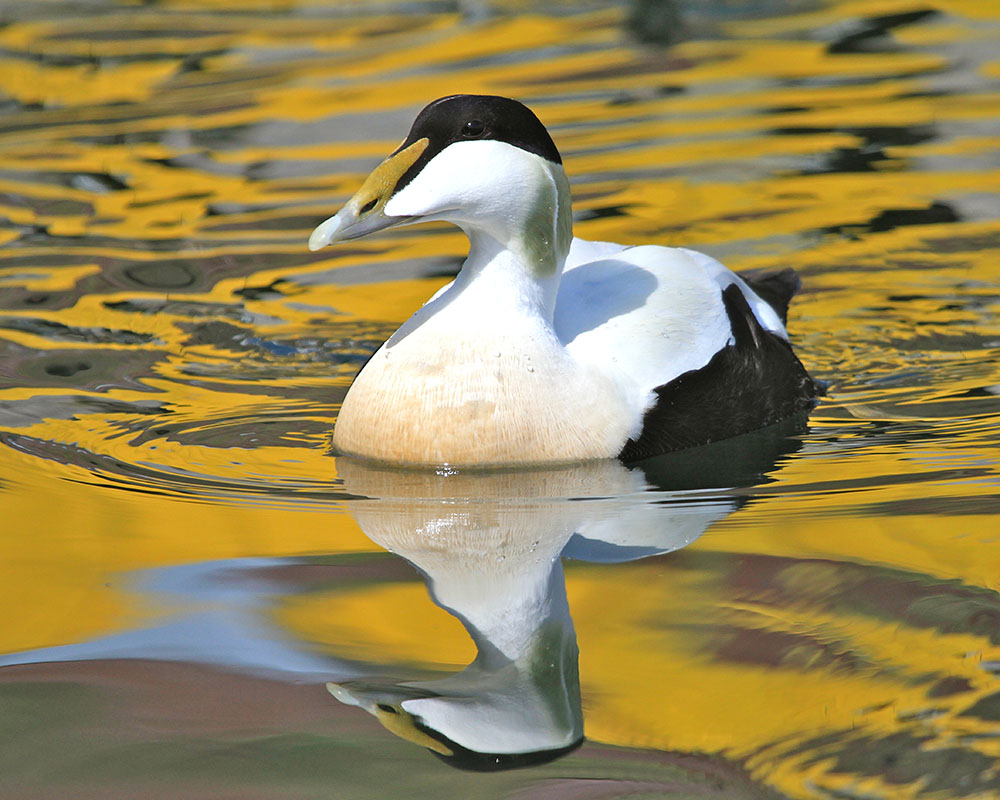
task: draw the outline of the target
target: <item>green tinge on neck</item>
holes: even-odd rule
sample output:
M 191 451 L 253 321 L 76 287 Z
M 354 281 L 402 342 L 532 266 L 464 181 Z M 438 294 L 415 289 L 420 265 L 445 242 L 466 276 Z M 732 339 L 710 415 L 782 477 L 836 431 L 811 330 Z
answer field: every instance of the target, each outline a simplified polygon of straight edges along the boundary
M 522 242 L 523 250 L 536 278 L 550 277 L 561 270 L 572 240 L 572 217 L 568 182 L 561 168 L 555 166 L 541 183 L 532 205 L 526 214 Z

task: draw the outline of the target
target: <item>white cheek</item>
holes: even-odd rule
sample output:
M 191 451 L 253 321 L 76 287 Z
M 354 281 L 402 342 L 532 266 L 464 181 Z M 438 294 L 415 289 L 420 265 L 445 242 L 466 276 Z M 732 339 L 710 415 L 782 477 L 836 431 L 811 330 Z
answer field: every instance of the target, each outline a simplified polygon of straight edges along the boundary
M 529 154 L 509 144 L 489 140 L 453 143 L 430 160 L 415 178 L 389 200 L 383 211 L 387 216 L 431 216 L 459 210 L 478 214 L 494 212 L 509 204 L 511 198 L 520 194 L 520 187 L 530 180 L 526 168 L 531 166 Z

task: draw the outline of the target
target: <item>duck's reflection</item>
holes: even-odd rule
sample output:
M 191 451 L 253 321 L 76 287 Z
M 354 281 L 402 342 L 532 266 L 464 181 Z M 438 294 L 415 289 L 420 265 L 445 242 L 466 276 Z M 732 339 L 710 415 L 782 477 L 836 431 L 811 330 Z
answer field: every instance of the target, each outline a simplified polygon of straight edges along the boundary
M 651 487 L 650 476 L 669 474 L 672 486 L 692 483 L 683 461 L 657 462 L 652 470 L 629 469 L 616 462 L 599 462 L 546 470 L 442 474 L 384 469 L 340 457 L 336 464 L 346 490 L 357 498 L 349 504 L 358 524 L 374 542 L 411 562 L 424 576 L 433 601 L 462 621 L 477 647 L 476 659 L 463 670 L 443 679 L 380 684 L 358 681 L 327 685 L 334 698 L 372 713 L 390 732 L 427 748 L 454 766 L 479 770 L 496 770 L 546 762 L 571 751 L 584 741 L 576 637 L 566 595 L 562 558 L 607 562 L 625 561 L 673 551 L 695 541 L 710 524 L 732 512 L 741 500 L 726 492 L 664 490 Z M 751 453 L 703 448 L 696 458 L 699 471 L 715 456 L 721 459 L 709 483 L 734 485 L 759 476 L 761 457 L 773 464 L 777 444 L 789 442 L 780 429 L 769 440 L 747 439 Z

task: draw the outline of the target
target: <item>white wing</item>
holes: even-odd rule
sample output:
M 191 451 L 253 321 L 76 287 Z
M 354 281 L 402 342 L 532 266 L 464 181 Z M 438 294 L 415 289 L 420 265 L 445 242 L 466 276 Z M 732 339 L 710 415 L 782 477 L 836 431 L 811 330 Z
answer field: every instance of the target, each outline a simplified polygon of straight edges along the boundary
M 653 390 L 689 371 L 703 368 L 716 353 L 732 341 L 732 330 L 722 298 L 722 290 L 734 283 L 739 286 L 763 328 L 786 337 L 785 330 L 776 312 L 752 292 L 745 282 L 713 258 L 687 249 L 652 246 L 633 247 L 575 239 L 569 254 L 557 298 L 554 321 L 556 333 L 577 362 L 608 374 L 625 389 L 639 427 L 644 411 L 654 402 Z

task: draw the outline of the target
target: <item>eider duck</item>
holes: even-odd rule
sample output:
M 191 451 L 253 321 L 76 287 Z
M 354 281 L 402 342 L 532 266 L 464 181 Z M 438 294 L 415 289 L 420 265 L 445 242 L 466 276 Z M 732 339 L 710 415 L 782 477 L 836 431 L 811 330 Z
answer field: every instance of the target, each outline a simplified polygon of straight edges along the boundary
M 333 447 L 340 453 L 401 465 L 478 467 L 535 465 L 615 458 L 628 462 L 742 434 L 812 408 L 817 388 L 790 347 L 783 319 L 798 282 L 791 269 L 760 281 L 744 280 L 707 255 L 683 248 L 584 241 L 573 237 L 569 186 L 559 153 L 547 130 L 529 109 L 515 100 L 496 96 L 456 95 L 435 100 L 420 112 L 404 142 L 372 172 L 342 210 L 319 225 L 308 239 L 311 250 L 397 226 L 431 220 L 454 222 L 469 236 L 470 252 L 455 280 L 437 292 L 381 346 L 359 373 L 346 396 L 334 430 Z

